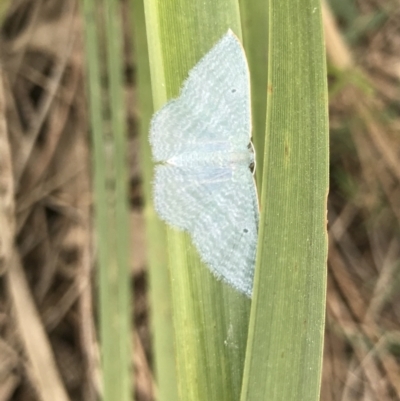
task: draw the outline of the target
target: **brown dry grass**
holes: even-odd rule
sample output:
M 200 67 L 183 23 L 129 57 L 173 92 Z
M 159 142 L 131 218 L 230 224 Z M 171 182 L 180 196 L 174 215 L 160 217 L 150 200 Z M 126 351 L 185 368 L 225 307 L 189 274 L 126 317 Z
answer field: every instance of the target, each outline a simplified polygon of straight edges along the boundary
M 365 33 L 362 46 L 354 48 L 354 56 L 343 40 L 329 10 L 325 9 L 325 22 L 328 56 L 336 72 L 332 78 L 332 88 L 340 79 L 345 82 L 341 90 L 337 91 L 330 101 L 331 139 L 331 191 L 329 201 L 329 267 L 327 309 L 327 320 L 322 397 L 323 401 L 336 400 L 400 400 L 400 366 L 399 362 L 400 318 L 399 274 L 400 270 L 400 166 L 399 162 L 400 148 L 398 103 L 400 92 L 398 84 L 400 76 L 400 7 L 392 2 L 360 2 L 365 13 L 376 13 L 386 6 L 387 14 L 378 29 Z
M 85 96 L 84 65 L 81 23 L 76 1 L 17 0 L 13 2 L 1 30 L 0 138 L 0 401 L 57 400 L 96 400 L 100 391 L 93 278 L 94 253 L 92 243 L 89 143 Z M 330 107 L 332 134 L 331 191 L 329 201 L 329 221 L 330 241 L 327 319 L 322 395 L 324 401 L 375 400 L 379 401 L 400 400 L 400 298 L 399 294 L 400 240 L 400 174 L 399 151 L 400 6 L 396 3 L 360 0 L 358 6 L 361 17 L 383 8 L 389 11 L 380 26 L 365 33 L 352 50 L 342 41 L 338 27 L 326 20 L 329 31 L 327 42 L 331 63 L 337 69 L 329 75 L 333 90 Z M 152 381 L 145 264 L 143 235 L 138 234 L 142 226 L 140 176 L 137 160 L 136 109 L 129 109 L 132 223 L 135 229 L 132 275 L 135 292 L 135 350 L 136 400 L 152 400 Z M 129 41 L 126 66 L 128 97 L 135 99 Z
M 40 1 L 20 0 L 13 3 L 3 24 L 1 35 L 1 46 L 3 83 L 0 87 L 1 118 L 0 123 L 0 256 L 2 277 L 0 287 L 0 401 L 13 400 L 96 400 L 101 392 L 98 343 L 96 331 L 95 292 L 93 269 L 94 262 L 91 204 L 89 144 L 84 74 L 84 53 L 81 21 L 77 1 Z M 135 351 L 136 391 L 138 400 L 149 400 L 151 392 L 151 373 L 148 366 L 149 352 L 148 314 L 145 293 L 146 284 L 143 237 L 133 238 L 136 250 L 132 265 L 135 289 Z M 132 225 L 143 226 L 143 219 L 140 213 L 140 178 L 137 163 L 137 140 L 134 130 L 135 113 L 133 108 L 130 115 L 131 142 Z M 127 80 L 127 90 L 133 97 L 133 85 Z

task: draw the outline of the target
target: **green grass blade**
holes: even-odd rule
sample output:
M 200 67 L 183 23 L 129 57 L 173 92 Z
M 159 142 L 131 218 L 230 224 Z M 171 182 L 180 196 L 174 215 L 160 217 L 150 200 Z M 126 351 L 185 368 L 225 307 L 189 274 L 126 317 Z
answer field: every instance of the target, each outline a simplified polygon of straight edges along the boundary
M 121 25 L 121 17 L 120 2 L 116 0 L 104 0 L 105 8 L 105 24 L 107 55 L 107 65 L 109 84 L 109 103 L 111 115 L 111 130 L 112 138 L 114 174 L 113 178 L 114 188 L 107 186 L 109 194 L 109 200 L 113 200 L 114 218 L 113 224 L 114 232 L 115 271 L 111 266 L 106 266 L 107 272 L 108 284 L 112 298 L 108 299 L 112 307 L 111 313 L 102 324 L 102 334 L 107 336 L 106 346 L 111 348 L 112 352 L 108 353 L 109 359 L 103 361 L 104 373 L 104 400 L 130 401 L 132 386 L 131 380 L 132 374 L 130 367 L 132 358 L 131 339 L 131 294 L 129 256 L 129 220 L 128 193 L 127 150 L 126 123 L 126 113 L 124 100 L 123 51 L 123 39 Z M 106 309 L 110 311 L 110 305 Z
M 247 330 L 249 307 L 249 300 L 237 292 L 216 279 L 201 262 L 188 236 L 169 227 L 167 231 L 168 242 L 169 270 L 171 281 L 179 396 L 182 401 L 211 400 L 228 401 L 239 400 Z M 199 2 L 188 0 L 145 0 L 145 9 L 153 98 L 156 110 L 170 98 L 176 97 L 189 71 L 229 28 L 241 37 L 238 3 L 232 0 L 206 0 Z
M 103 95 L 101 81 L 101 61 L 99 55 L 99 42 L 98 35 L 103 24 L 97 19 L 96 10 L 97 3 L 92 0 L 84 0 L 83 5 L 85 20 L 85 34 L 88 80 L 88 91 L 94 154 L 94 183 L 96 226 L 98 246 L 100 331 L 104 392 L 104 401 L 115 400 L 127 401 L 131 399 L 131 371 L 130 284 L 128 257 L 128 237 L 127 177 L 126 166 L 125 119 L 123 103 L 122 50 L 122 42 L 118 24 L 119 20 L 117 3 L 110 1 L 105 3 L 105 34 L 107 45 L 107 73 L 109 80 L 109 108 L 111 116 L 110 133 L 105 131 L 106 122 L 108 118 L 103 108 Z
M 171 291 L 167 263 L 166 240 L 165 227 L 156 216 L 152 203 L 152 190 L 151 185 L 153 178 L 153 167 L 150 147 L 148 139 L 149 124 L 153 111 L 153 101 L 151 91 L 151 85 L 143 0 L 131 0 L 132 16 L 134 31 L 135 54 L 134 58 L 137 68 L 137 88 L 140 113 L 140 134 L 141 162 L 143 174 L 143 183 L 145 202 L 144 211 L 147 229 L 147 240 L 149 267 L 149 273 L 151 309 L 151 318 L 153 345 L 157 386 L 157 401 L 163 401 L 178 400 L 173 324 L 172 319 L 172 308 Z
M 326 200 L 328 185 L 328 123 L 326 73 L 320 4 L 319 0 L 299 0 L 293 1 L 269 0 L 269 65 L 266 138 L 261 205 L 261 216 L 255 284 L 255 291 L 252 307 L 242 395 L 241 401 L 319 400 L 325 304 L 327 240 L 326 229 Z
M 262 173 L 263 168 L 265 132 L 268 71 L 268 0 L 240 0 L 240 5 L 243 34 L 243 41 L 249 66 L 251 86 L 252 126 L 252 138 L 256 153 L 256 179 L 258 184 L 258 193 L 261 194 Z

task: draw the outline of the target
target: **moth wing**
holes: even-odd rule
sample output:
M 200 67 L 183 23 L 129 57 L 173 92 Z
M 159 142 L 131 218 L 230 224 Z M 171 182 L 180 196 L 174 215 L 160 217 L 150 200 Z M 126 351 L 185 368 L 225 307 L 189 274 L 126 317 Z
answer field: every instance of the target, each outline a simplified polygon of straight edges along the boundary
M 207 152 L 211 150 L 245 150 L 249 143 L 251 131 L 250 102 L 250 85 L 248 68 L 245 55 L 239 40 L 232 32 L 228 31 L 216 45 L 206 54 L 190 72 L 178 98 L 170 101 L 155 114 L 151 122 L 150 131 L 150 142 L 152 149 L 153 157 L 156 162 L 164 161 L 188 151 Z
M 188 232 L 202 260 L 216 276 L 250 297 L 252 292 L 257 241 L 259 213 L 256 190 L 252 174 L 247 166 L 223 167 L 184 168 L 167 165 L 161 165 L 156 167 L 154 187 L 154 198 L 156 210 L 162 219 L 168 223 Z

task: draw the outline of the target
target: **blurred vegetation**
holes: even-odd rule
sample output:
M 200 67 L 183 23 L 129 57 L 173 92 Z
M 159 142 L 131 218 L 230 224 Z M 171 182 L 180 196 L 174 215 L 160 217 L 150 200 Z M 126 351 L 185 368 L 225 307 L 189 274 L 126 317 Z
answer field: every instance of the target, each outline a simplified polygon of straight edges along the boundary
M 0 401 L 55 400 L 97 401 L 104 390 L 101 379 L 98 329 L 98 289 L 93 268 L 101 251 L 95 243 L 92 216 L 93 203 L 88 100 L 85 90 L 89 87 L 83 31 L 83 4 L 70 0 L 64 2 L 19 0 L 3 3 L 1 40 L 3 104 L 0 142 Z M 325 338 L 322 377 L 321 401 L 364 400 L 390 401 L 400 399 L 400 290 L 400 217 L 399 108 L 400 6 L 395 0 L 330 0 L 324 14 L 328 63 L 330 134 L 330 189 L 328 205 L 329 248 Z M 113 19 L 121 28 L 125 45 L 117 74 L 121 74 L 123 106 L 119 106 L 127 124 L 129 176 L 119 184 L 129 183 L 130 216 L 125 218 L 132 231 L 129 277 L 125 277 L 125 289 L 134 289 L 133 331 L 127 333 L 134 344 L 134 356 L 124 355 L 134 369 L 126 371 L 134 385 L 134 398 L 141 401 L 177 399 L 174 345 L 180 347 L 187 339 L 174 340 L 166 265 L 165 248 L 151 248 L 147 261 L 145 238 L 164 235 L 149 203 L 151 178 L 147 169 L 141 171 L 139 161 L 150 157 L 145 137 L 152 106 L 150 76 L 146 74 L 144 11 L 141 2 L 122 1 Z M 258 1 L 241 1 L 233 14 L 240 12 L 243 41 L 254 77 L 263 72 L 257 69 L 263 54 L 257 52 L 255 38 L 263 36 L 259 49 L 266 49 L 266 28 L 259 25 L 265 11 Z M 176 96 L 187 71 L 213 44 L 206 27 L 200 24 L 198 36 L 201 47 L 189 51 L 192 59 L 182 63 L 168 94 Z M 103 90 L 110 84 L 104 62 L 99 72 L 101 89 L 96 98 L 104 111 L 107 103 L 118 106 Z M 263 116 L 255 111 L 264 108 L 265 99 L 256 99 L 253 94 L 255 130 L 262 136 Z M 111 113 L 110 109 L 102 115 L 107 139 L 111 141 Z M 158 262 L 165 277 L 147 271 L 148 262 L 153 266 Z M 151 327 L 149 321 L 149 304 L 162 306 L 152 313 L 155 318 Z M 191 35 L 180 39 L 186 46 L 195 41 Z M 16 240 L 13 251 L 2 244 L 11 244 L 14 235 Z M 15 205 L 9 203 L 9 192 L 14 193 Z M 96 3 L 96 14 L 101 11 L 103 3 Z M 212 283 L 215 291 L 222 284 Z

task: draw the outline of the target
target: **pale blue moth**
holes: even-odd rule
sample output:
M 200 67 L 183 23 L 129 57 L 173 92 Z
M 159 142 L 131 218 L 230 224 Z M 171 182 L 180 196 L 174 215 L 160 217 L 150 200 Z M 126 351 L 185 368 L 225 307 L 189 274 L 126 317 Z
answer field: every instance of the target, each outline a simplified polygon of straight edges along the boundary
M 156 210 L 164 221 L 182 230 L 189 232 L 202 260 L 214 274 L 241 292 L 251 297 L 253 284 L 259 215 L 256 187 L 250 166 L 254 164 L 254 154 L 250 140 L 251 134 L 250 89 L 248 66 L 243 49 L 237 38 L 230 29 L 190 72 L 178 98 L 170 101 L 152 117 L 150 132 L 150 142 L 154 159 L 156 163 L 154 185 L 154 201 Z

